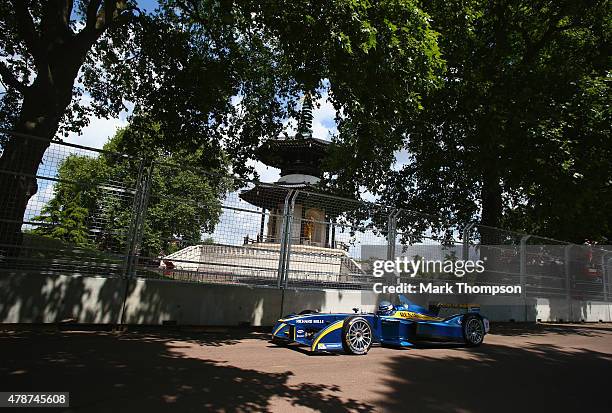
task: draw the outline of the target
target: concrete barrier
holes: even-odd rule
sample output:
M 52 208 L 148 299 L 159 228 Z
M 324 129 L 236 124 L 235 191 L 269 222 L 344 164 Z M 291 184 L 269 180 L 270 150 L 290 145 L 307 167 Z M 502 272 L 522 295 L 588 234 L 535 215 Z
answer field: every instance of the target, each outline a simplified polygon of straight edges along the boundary
M 285 290 L 284 299 L 279 289 L 236 285 L 206 284 L 148 279 L 133 279 L 128 282 L 121 278 L 8 274 L 0 277 L 0 323 L 53 323 L 68 320 L 81 323 L 106 324 L 118 323 L 122 317 L 129 324 L 158 325 L 167 322 L 175 322 L 180 325 L 242 325 L 263 326 L 270 325 L 281 316 L 281 303 L 283 303 L 283 314 L 309 309 L 325 312 L 352 312 L 353 307 L 366 311 L 373 311 L 380 300 L 390 298 L 367 291 L 343 290 L 332 289 L 322 290 Z M 612 303 L 558 299 L 504 297 L 477 297 L 469 301 L 481 304 L 482 312 L 493 321 L 611 321 Z M 466 299 L 460 296 L 410 296 L 416 302 L 424 306 L 431 300 L 446 302 Z

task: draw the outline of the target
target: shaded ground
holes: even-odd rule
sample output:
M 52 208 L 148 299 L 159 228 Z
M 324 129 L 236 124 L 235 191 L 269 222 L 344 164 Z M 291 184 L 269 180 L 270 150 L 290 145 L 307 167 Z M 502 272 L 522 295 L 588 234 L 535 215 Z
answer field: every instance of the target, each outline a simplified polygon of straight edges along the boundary
M 475 412 L 502 411 L 609 411 L 610 399 L 608 392 L 612 375 L 612 325 L 541 325 L 528 327 L 517 325 L 494 328 L 482 348 L 470 349 L 449 345 L 431 345 L 409 350 L 374 348 L 364 357 L 337 355 L 311 356 L 301 351 L 277 347 L 267 342 L 267 335 L 240 331 L 209 333 L 136 332 L 119 334 L 108 332 L 34 332 L 28 331 L 0 332 L 0 391 L 71 391 L 71 411 L 99 412 L 141 411 L 331 411 Z

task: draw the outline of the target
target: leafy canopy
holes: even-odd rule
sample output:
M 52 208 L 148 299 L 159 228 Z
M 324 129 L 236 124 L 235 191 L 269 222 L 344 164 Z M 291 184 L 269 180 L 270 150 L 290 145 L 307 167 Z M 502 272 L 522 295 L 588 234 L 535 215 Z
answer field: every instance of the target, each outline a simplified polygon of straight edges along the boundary
M 608 212 L 612 203 L 612 140 L 610 134 L 610 60 L 609 49 L 612 18 L 608 1 L 439 1 L 422 2 L 422 7 L 431 17 L 432 27 L 440 33 L 438 43 L 448 66 L 443 85 L 426 96 L 422 103 L 425 108 L 416 117 L 400 116 L 406 162 L 377 180 L 358 180 L 386 202 L 402 207 L 442 215 L 445 222 L 466 223 L 477 218 L 484 224 L 582 242 L 585 238 L 603 240 L 612 238 L 612 216 Z M 342 172 L 343 179 L 357 171 L 357 176 L 368 173 L 357 158 L 355 163 L 348 163 Z
M 339 140 L 353 143 L 358 147 L 355 155 L 370 163 L 377 162 L 370 152 L 367 136 L 382 150 L 397 145 L 399 119 L 418 111 L 423 94 L 435 87 L 444 68 L 437 46 L 437 33 L 430 28 L 428 18 L 415 0 L 389 0 L 373 2 L 363 0 L 255 1 L 197 1 L 161 0 L 155 13 L 141 13 L 134 1 L 113 1 L 115 19 L 84 48 L 60 49 L 69 57 L 73 55 L 82 61 L 73 87 L 70 107 L 63 112 L 60 132 L 79 131 L 88 121 L 87 115 L 116 116 L 125 108 L 134 109 L 133 129 L 140 128 L 140 118 L 153 119 L 162 132 L 154 143 L 163 148 L 203 149 L 202 164 L 217 168 L 228 159 L 237 173 L 253 172 L 245 164 L 261 140 L 279 136 L 288 118 L 295 117 L 299 98 L 308 90 L 319 96 L 326 90 L 338 114 Z M 0 10 L 6 18 L 1 22 L 0 55 L 21 87 L 9 87 L 0 107 L 0 122 L 9 129 L 14 124 L 28 80 L 45 73 L 37 63 L 21 25 L 24 12 L 31 13 L 34 34 L 42 41 L 60 42 L 55 47 L 75 41 L 89 30 L 87 21 L 104 15 L 106 2 L 81 0 L 74 2 L 74 10 L 61 22 L 45 18 L 45 1 L 19 2 L 20 8 L 3 3 Z M 57 32 L 48 30 L 51 24 L 62 26 L 57 40 L 49 38 Z M 60 72 L 67 60 L 53 61 L 53 70 Z M 73 2 L 65 2 L 69 12 Z

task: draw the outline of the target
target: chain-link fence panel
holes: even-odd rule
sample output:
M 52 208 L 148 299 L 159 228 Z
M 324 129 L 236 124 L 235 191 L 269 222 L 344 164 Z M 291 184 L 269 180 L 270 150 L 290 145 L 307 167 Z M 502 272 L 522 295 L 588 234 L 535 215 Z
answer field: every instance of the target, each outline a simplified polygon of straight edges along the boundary
M 200 168 L 157 161 L 153 166 L 151 182 L 136 275 L 140 277 L 149 277 L 192 282 L 258 285 L 278 287 L 278 268 L 281 254 L 280 245 L 281 230 L 283 222 L 283 207 L 290 190 L 282 186 L 249 182 L 225 174 L 211 173 Z
M 150 160 L 58 141 L 42 141 L 38 138 L 11 134 L 0 135 L 1 150 L 12 155 L 0 157 L 0 178 L 3 184 L 0 199 L 0 258 L 2 271 L 44 274 L 122 276 L 186 282 L 236 284 L 298 289 L 350 289 L 369 290 L 376 281 L 373 270 L 376 261 L 398 259 L 455 262 L 462 260 L 483 261 L 484 272 L 476 276 L 451 274 L 427 267 L 417 276 L 435 284 L 460 281 L 473 285 L 491 286 L 520 285 L 523 298 L 560 298 L 580 300 L 610 300 L 612 247 L 573 244 L 472 223 L 450 222 L 439 216 L 330 195 L 308 185 L 270 184 L 239 179 L 223 172 L 212 172 L 184 159 L 177 163 L 173 157 Z M 36 174 L 27 174 L 22 166 L 30 162 L 26 151 L 10 152 L 17 141 L 48 146 Z M 397 282 L 410 281 L 414 276 L 397 274 Z
M 290 214 L 285 226 L 287 255 L 281 285 L 288 288 L 327 288 L 360 289 L 369 288 L 371 276 L 371 257 L 362 255 L 363 245 L 379 245 L 386 249 L 388 244 L 388 220 L 390 209 L 380 205 L 325 194 L 303 189 L 296 189 L 293 194 L 288 210 Z
M 608 257 L 612 256 L 611 248 L 604 246 L 578 245 L 568 245 L 566 248 L 566 275 L 568 282 L 568 296 L 577 300 L 608 300 L 607 287 L 608 275 L 606 272 L 606 261 Z
M 131 241 L 129 228 L 134 220 L 136 185 L 142 164 L 141 160 L 116 153 L 58 141 L 45 141 L 35 137 L 5 133 L 2 140 L 2 149 L 9 151 L 12 144 L 26 145 L 31 142 L 48 146 L 34 176 L 26 173 L 20 167 L 28 162 L 26 153 L 18 152 L 8 162 L 3 155 L 0 167 L 2 186 L 0 216 L 0 256 L 2 271 L 15 271 L 39 274 L 68 274 L 118 276 L 126 273 L 127 255 Z

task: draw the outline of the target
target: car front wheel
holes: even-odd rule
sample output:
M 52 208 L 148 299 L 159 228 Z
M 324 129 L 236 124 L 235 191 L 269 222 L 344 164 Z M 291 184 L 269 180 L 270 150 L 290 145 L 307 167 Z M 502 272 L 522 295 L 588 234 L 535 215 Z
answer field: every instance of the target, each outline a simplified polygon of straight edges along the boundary
M 366 355 L 372 345 L 373 337 L 372 328 L 367 320 L 362 317 L 354 316 L 346 319 L 342 331 L 342 342 L 344 350 L 349 354 L 360 355 Z

